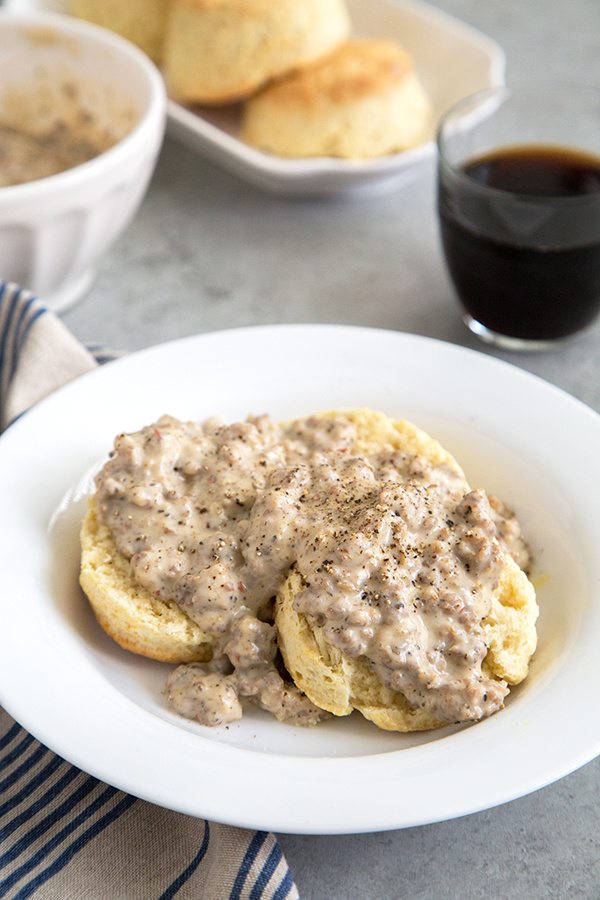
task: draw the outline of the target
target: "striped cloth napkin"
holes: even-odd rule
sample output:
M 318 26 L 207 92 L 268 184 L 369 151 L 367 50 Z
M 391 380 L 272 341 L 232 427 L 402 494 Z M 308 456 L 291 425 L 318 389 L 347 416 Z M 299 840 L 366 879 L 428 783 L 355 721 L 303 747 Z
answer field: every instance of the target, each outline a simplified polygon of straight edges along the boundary
M 43 898 L 47 900 L 167 900 L 176 896 L 180 900 L 297 900 L 298 894 L 279 844 L 273 835 L 211 823 L 164 809 L 124 793 L 78 770 L 35 740 L 0 707 L 0 898 Z M 96 347 L 85 348 L 29 292 L 0 281 L 0 428 L 6 427 L 27 408 L 59 386 L 112 357 Z M 0 696 L 9 687 L 0 685 Z

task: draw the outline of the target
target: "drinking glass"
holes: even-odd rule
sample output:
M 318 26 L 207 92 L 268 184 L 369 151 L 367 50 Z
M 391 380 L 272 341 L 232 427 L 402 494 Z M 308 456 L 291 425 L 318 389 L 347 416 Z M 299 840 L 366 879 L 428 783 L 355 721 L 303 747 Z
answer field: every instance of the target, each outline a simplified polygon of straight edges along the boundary
M 586 85 L 542 83 L 489 89 L 462 100 L 444 115 L 438 129 L 438 208 L 442 243 L 447 266 L 462 308 L 464 322 L 480 339 L 511 349 L 542 349 L 558 343 L 588 327 L 600 309 L 600 90 Z

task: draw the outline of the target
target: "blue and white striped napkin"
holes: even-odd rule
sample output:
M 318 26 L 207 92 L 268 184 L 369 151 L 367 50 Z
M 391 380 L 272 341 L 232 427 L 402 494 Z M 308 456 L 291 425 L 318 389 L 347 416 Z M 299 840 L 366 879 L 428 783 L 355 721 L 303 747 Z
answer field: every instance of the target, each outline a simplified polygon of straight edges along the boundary
M 166 810 L 130 796 L 84 773 L 51 752 L 17 724 L 0 707 L 0 898 L 59 900 L 167 900 L 297 900 L 298 893 L 279 844 L 273 834 L 249 831 L 212 823 Z M 0 429 L 7 426 L 27 408 L 59 386 L 112 357 L 95 345 L 86 350 L 30 293 L 12 284 L 0 283 Z

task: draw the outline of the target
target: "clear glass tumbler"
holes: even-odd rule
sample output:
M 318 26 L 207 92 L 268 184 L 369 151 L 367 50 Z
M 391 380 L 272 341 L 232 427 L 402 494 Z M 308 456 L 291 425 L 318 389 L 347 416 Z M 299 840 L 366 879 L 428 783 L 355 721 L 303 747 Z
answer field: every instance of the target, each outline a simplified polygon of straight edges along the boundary
M 462 100 L 445 114 L 438 128 L 438 210 L 445 259 L 463 310 L 465 324 L 482 339 L 510 349 L 539 349 L 549 347 L 585 329 L 600 312 L 600 89 L 580 85 L 548 83 L 492 88 Z

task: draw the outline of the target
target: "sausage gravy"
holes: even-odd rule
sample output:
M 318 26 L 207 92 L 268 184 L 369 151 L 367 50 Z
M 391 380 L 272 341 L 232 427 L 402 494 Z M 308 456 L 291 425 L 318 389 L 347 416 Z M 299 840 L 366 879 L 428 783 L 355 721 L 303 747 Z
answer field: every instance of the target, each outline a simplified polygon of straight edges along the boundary
M 366 456 L 353 452 L 356 440 L 355 425 L 341 414 L 331 418 L 312 417 L 281 427 L 264 416 L 225 426 L 212 419 L 201 425 L 165 417 L 136 433 L 117 436 L 113 454 L 96 479 L 99 514 L 120 553 L 129 559 L 134 580 L 158 597 L 174 600 L 213 642 L 213 661 L 179 666 L 167 680 L 168 701 L 180 713 L 205 725 L 220 725 L 242 717 L 240 698 L 249 697 L 284 722 L 313 725 L 325 715 L 281 675 L 277 662 L 276 628 L 272 623 L 273 598 L 294 566 L 303 577 L 303 589 L 295 598 L 296 610 L 322 629 L 327 641 L 347 655 L 367 657 L 382 682 L 405 696 L 412 706 L 424 708 L 444 722 L 477 721 L 501 708 L 508 685 L 487 676 L 481 666 L 487 652 L 483 627 L 507 552 L 525 568 L 528 554 L 513 513 L 481 490 L 470 490 L 461 476 L 446 466 L 432 466 L 426 459 L 387 448 Z

